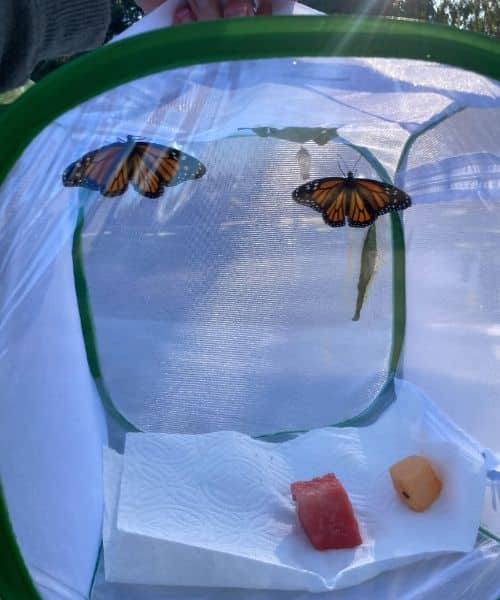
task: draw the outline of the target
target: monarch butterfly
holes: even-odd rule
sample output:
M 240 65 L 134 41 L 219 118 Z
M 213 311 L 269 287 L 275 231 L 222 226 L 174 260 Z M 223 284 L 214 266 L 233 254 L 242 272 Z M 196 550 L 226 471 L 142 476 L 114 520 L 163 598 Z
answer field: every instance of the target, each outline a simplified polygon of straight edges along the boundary
M 390 211 L 401 210 L 411 206 L 411 198 L 403 191 L 392 185 L 369 179 L 356 179 L 350 170 L 346 177 L 333 177 L 313 180 L 296 188 L 293 192 L 292 197 L 298 203 L 312 208 L 322 213 L 325 223 L 332 227 L 344 227 L 346 216 L 351 227 L 365 227 L 373 223 L 377 217 Z
M 127 190 L 130 181 L 136 191 L 149 198 L 157 198 L 163 194 L 164 187 L 173 186 L 187 180 L 200 178 L 206 173 L 206 167 L 195 158 L 176 149 L 144 141 L 138 141 L 131 135 L 124 141 L 118 141 L 87 153 L 66 168 L 62 177 L 64 187 L 80 186 L 99 191 L 103 196 L 110 197 L 119 196 Z

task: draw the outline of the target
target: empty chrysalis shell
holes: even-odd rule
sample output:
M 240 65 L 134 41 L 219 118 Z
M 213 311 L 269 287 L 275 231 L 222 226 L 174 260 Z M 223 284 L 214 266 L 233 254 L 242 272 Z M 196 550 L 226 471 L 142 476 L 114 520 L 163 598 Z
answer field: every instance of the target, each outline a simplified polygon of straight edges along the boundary
M 302 145 L 296 155 L 297 161 L 302 179 L 306 180 L 310 178 L 310 174 L 311 158 L 310 153 Z

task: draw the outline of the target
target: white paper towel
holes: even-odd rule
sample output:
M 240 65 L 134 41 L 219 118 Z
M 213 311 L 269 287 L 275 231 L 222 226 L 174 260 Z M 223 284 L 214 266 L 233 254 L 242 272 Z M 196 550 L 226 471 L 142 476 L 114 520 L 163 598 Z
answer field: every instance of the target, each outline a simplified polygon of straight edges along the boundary
M 128 434 L 122 473 L 110 454 L 106 459 L 106 512 L 104 537 L 106 576 L 109 580 L 132 583 L 321 591 L 354 585 L 383 571 L 437 552 L 472 550 L 476 538 L 485 486 L 484 462 L 477 447 L 453 428 L 414 387 L 404 382 L 397 387 L 398 399 L 373 426 L 364 428 L 320 429 L 281 444 L 262 442 L 232 431 L 200 435 Z M 298 524 L 289 487 L 292 481 L 312 478 L 333 471 L 347 489 L 359 523 L 364 545 L 352 550 L 314 551 Z M 392 486 L 387 467 L 409 454 L 421 454 L 431 459 L 444 483 L 441 497 L 425 513 L 414 513 L 401 503 Z

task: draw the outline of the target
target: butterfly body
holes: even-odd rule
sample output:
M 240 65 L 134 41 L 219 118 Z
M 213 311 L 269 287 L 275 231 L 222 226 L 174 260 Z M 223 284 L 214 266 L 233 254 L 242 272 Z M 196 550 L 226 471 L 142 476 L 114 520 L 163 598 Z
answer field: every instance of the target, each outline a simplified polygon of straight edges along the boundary
M 185 181 L 202 177 L 206 171 L 205 166 L 198 160 L 176 149 L 136 139 L 131 135 L 124 141 L 118 141 L 87 153 L 66 168 L 63 174 L 63 184 L 68 187 L 79 186 L 98 191 L 106 197 L 114 197 L 123 194 L 131 183 L 138 193 L 146 197 L 157 198 L 162 195 L 165 187 L 173 186 Z
M 390 211 L 401 210 L 411 206 L 411 199 L 405 192 L 392 185 L 369 179 L 357 179 L 350 170 L 346 177 L 332 177 L 314 180 L 295 189 L 292 195 L 296 202 L 322 213 L 324 222 L 331 227 L 340 227 L 345 225 L 346 219 L 351 227 L 365 227 L 371 225 L 377 217 Z

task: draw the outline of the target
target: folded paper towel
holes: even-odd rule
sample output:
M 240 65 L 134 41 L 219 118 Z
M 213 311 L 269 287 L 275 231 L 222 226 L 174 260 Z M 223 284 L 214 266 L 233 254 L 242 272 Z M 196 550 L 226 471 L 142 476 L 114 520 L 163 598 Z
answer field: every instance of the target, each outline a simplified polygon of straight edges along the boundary
M 397 383 L 397 400 L 375 424 L 365 428 L 332 428 L 316 430 L 279 445 L 260 441 L 235 432 L 220 432 L 203 435 L 128 434 L 124 458 L 108 450 L 105 455 L 106 504 L 104 542 L 106 576 L 109 581 L 150 584 L 321 591 L 355 585 L 379 573 L 434 553 L 472 550 L 476 538 L 485 487 L 484 461 L 478 449 L 457 431 L 417 389 L 407 383 Z M 319 552 L 312 548 L 298 525 L 289 487 L 292 481 L 309 478 L 334 471 L 348 492 L 360 526 L 363 544 L 356 549 Z M 444 483 L 442 495 L 427 512 L 419 514 L 408 510 L 395 495 L 388 471 L 390 464 L 409 454 L 421 454 L 431 459 Z

